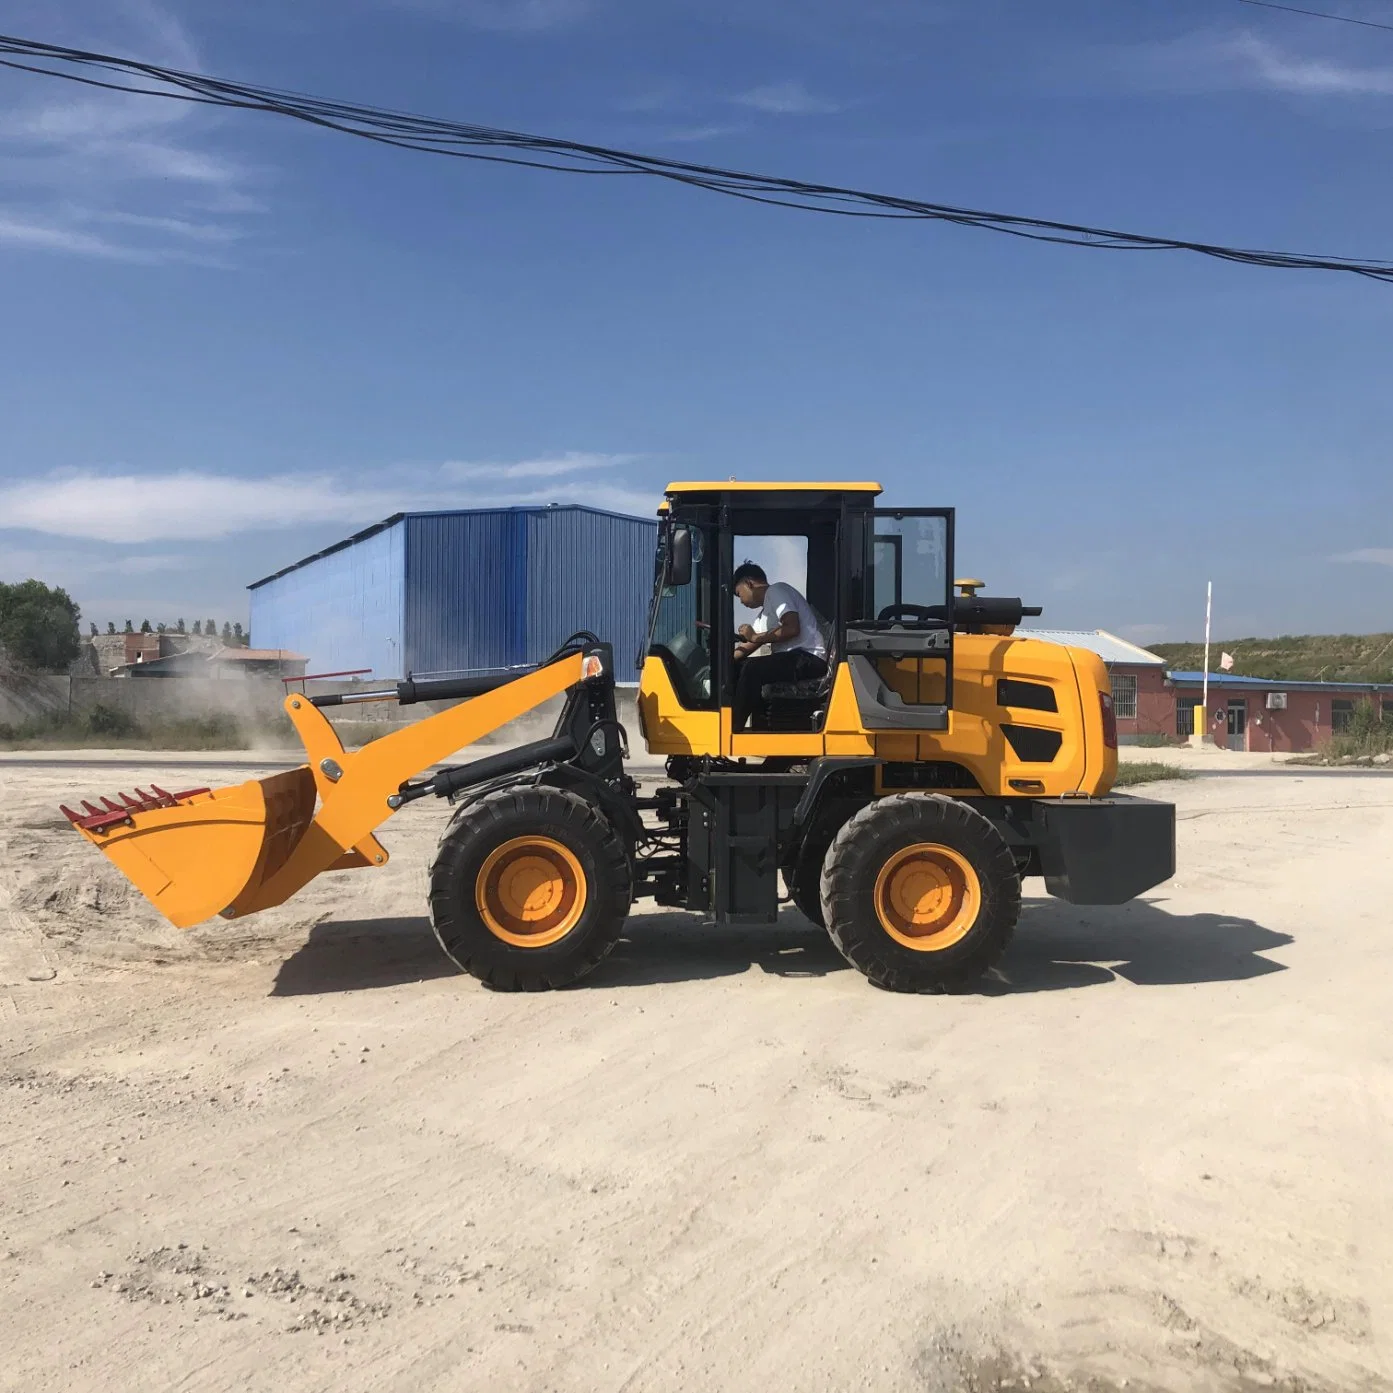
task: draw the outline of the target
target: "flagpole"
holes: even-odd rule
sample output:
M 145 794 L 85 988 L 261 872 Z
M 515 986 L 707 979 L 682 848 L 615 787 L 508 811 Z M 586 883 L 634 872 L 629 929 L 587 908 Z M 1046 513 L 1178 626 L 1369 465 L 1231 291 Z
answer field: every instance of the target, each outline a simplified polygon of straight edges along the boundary
M 1204 652 L 1202 679 L 1202 702 L 1204 726 L 1200 732 L 1202 737 L 1207 734 L 1209 721 L 1208 702 L 1208 681 L 1210 657 L 1210 646 L 1212 599 L 1212 581 L 1207 582 Z

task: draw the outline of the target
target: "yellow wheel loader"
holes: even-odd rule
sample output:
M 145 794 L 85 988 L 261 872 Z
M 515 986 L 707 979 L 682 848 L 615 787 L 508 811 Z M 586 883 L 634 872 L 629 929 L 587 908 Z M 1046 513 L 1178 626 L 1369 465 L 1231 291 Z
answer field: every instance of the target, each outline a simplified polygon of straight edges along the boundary
M 1047 892 L 1078 904 L 1122 904 L 1174 874 L 1174 807 L 1110 793 L 1118 760 L 1108 673 L 1094 653 L 1014 634 L 1027 609 L 1020 600 L 980 596 L 980 581 L 954 582 L 954 514 L 950 508 L 877 508 L 878 485 L 754 483 L 671 483 L 661 507 L 655 585 L 637 700 L 638 723 L 650 754 L 666 757 L 666 779 L 645 794 L 626 768 L 626 732 L 617 719 L 612 650 L 591 633 L 576 634 L 547 662 L 518 676 L 403 681 L 384 691 L 285 699 L 308 756 L 305 766 L 234 787 L 173 793 L 157 788 L 63 811 L 176 926 L 243 916 L 283 902 L 321 872 L 385 864 L 376 828 L 409 802 L 434 795 L 456 804 L 431 872 L 430 916 L 443 949 L 463 969 L 496 988 L 534 990 L 575 983 L 609 954 L 636 899 L 687 909 L 715 924 L 772 924 L 785 894 L 872 982 L 897 991 L 940 991 L 973 983 L 1001 957 L 1018 919 L 1022 877 L 1042 876 Z M 732 728 L 740 629 L 731 588 L 740 553 L 750 543 L 802 565 L 808 607 L 821 623 L 826 675 L 762 685 L 750 730 Z M 345 751 L 323 710 L 365 700 L 456 702 L 355 752 Z M 456 751 L 563 692 L 566 701 L 551 737 L 462 764 L 441 764 Z

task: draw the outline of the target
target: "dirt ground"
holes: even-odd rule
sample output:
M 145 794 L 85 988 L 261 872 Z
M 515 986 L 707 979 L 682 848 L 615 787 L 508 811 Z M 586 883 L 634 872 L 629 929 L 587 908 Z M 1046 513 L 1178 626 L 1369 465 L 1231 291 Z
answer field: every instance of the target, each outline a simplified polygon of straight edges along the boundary
M 138 770 L 86 757 L 0 760 L 0 1388 L 8 1390 L 746 1390 L 1213 1389 L 1356 1390 L 1393 1389 L 1393 946 L 1393 776 L 1220 761 L 1221 772 L 1148 790 L 1179 803 L 1179 876 L 1143 902 L 1120 909 L 1075 910 L 1027 882 L 1027 908 L 1000 977 L 971 995 L 906 999 L 874 990 L 792 909 L 773 930 L 717 933 L 674 913 L 636 914 L 621 948 L 584 987 L 534 998 L 492 994 L 450 970 L 423 919 L 425 868 L 447 810 L 416 804 L 386 826 L 390 866 L 324 878 L 282 910 L 181 935 L 166 926 L 56 812 L 60 799 L 132 786 Z M 194 784 L 252 777 L 236 760 L 138 757 L 139 769 Z

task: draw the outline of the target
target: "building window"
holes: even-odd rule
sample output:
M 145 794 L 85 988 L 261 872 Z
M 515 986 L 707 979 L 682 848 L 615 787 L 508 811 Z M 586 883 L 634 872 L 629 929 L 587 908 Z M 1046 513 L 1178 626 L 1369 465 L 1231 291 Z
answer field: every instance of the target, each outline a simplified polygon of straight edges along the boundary
M 1134 675 L 1114 674 L 1111 679 L 1115 716 L 1119 719 L 1135 719 L 1137 715 L 1138 678 Z
M 1194 714 L 1199 704 L 1198 698 L 1178 698 L 1176 706 L 1176 734 L 1180 736 L 1189 736 L 1195 732 Z
M 1355 707 L 1355 701 L 1346 699 L 1333 699 L 1331 703 L 1331 723 L 1332 733 L 1341 733 L 1349 730 L 1353 722 Z

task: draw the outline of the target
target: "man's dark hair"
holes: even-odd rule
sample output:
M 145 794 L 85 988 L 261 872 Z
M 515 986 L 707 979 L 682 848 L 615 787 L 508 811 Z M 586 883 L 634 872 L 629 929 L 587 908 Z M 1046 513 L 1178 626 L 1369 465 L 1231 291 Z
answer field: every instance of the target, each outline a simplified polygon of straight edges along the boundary
M 737 568 L 732 577 L 732 589 L 744 581 L 753 581 L 759 584 L 768 585 L 767 575 L 761 566 L 750 561 L 746 561 Z

